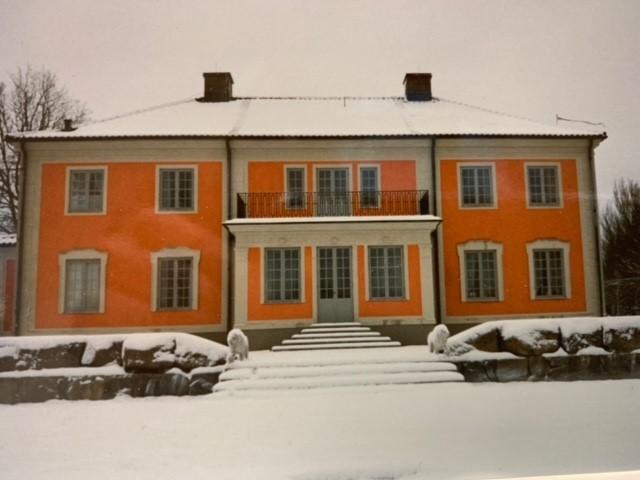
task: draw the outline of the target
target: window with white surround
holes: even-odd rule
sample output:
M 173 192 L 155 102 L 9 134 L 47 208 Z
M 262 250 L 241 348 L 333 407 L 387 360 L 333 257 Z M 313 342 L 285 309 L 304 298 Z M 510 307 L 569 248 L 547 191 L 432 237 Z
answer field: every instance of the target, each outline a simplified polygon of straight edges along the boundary
M 103 313 L 105 306 L 105 286 L 107 254 L 93 250 L 76 250 L 59 255 L 60 281 L 59 313 Z
M 105 212 L 105 203 L 106 167 L 93 167 L 91 168 L 69 168 L 67 172 L 67 181 L 68 185 L 67 196 L 67 214 L 101 214 Z
M 158 211 L 163 212 L 195 212 L 197 203 L 197 180 L 196 169 L 192 167 L 182 167 L 178 168 L 170 167 L 160 167 L 158 170 Z
M 368 249 L 369 285 L 369 297 L 372 299 L 405 299 L 405 277 L 403 251 L 403 247 L 399 246 L 370 246 Z
M 265 277 L 264 281 L 265 289 L 265 302 L 297 302 L 301 300 L 301 257 L 299 248 L 266 248 L 264 251 Z
M 288 167 L 286 170 L 286 206 L 290 209 L 300 209 L 305 207 L 305 169 L 302 167 Z
M 481 240 L 472 240 L 458 246 L 458 250 L 462 298 L 464 302 L 481 301 L 504 301 L 503 282 L 503 244 Z
M 379 195 L 380 189 L 379 180 L 379 168 L 376 166 L 364 166 L 360 168 L 360 206 L 363 208 L 375 208 L 379 207 Z
M 460 204 L 463 207 L 495 207 L 495 182 L 493 165 L 459 165 L 459 172 Z
M 547 299 L 570 298 L 571 292 L 569 255 L 569 243 L 556 240 L 541 240 L 527 244 L 527 250 L 529 259 L 530 281 L 530 291 L 532 299 Z
M 561 200 L 560 175 L 558 165 L 526 165 L 527 181 L 527 191 L 528 205 L 531 207 L 557 207 L 561 206 Z
M 199 269 L 200 251 L 180 247 L 161 250 L 151 254 L 152 271 L 152 311 L 170 311 L 197 310 L 198 302 Z

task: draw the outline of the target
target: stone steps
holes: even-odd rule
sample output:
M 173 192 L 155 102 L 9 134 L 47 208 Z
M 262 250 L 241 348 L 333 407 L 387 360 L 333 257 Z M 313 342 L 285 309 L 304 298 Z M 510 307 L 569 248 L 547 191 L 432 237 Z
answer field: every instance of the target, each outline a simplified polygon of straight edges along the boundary
M 287 353 L 289 361 L 275 363 L 255 361 L 236 362 L 220 376 L 220 381 L 214 386 L 214 392 L 259 391 L 367 386 L 452 382 L 460 382 L 465 380 L 454 364 L 437 360 L 427 360 L 411 361 L 390 358 L 386 361 L 381 360 L 379 350 L 372 351 L 370 359 L 363 358 L 354 362 L 347 358 L 327 358 L 325 362 L 319 360 L 310 365 L 296 359 L 296 353 Z
M 273 352 L 311 350 L 320 350 L 366 348 L 387 347 L 397 347 L 402 345 L 386 336 L 381 336 L 379 332 L 372 331 L 369 327 L 363 326 L 357 322 L 347 322 L 343 323 L 316 323 L 302 329 L 300 333 L 295 334 L 289 339 L 284 340 L 281 345 L 272 347 Z

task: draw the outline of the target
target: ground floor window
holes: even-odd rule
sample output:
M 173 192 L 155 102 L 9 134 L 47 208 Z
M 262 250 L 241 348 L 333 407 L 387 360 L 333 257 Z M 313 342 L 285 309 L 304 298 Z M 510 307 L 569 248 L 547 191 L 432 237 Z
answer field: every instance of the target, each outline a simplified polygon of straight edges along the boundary
M 403 248 L 400 246 L 373 246 L 368 248 L 369 278 L 369 296 L 373 299 L 400 299 L 405 297 Z
M 467 302 L 482 301 L 504 301 L 503 288 L 503 244 L 486 240 L 470 240 L 457 246 L 459 259 L 461 296 L 463 301 Z
M 266 248 L 265 253 L 265 300 L 268 302 L 277 302 L 300 301 L 301 297 L 300 279 L 301 275 L 300 254 L 300 248 Z
M 152 274 L 151 297 L 151 311 L 172 311 L 197 310 L 198 306 L 199 276 L 200 251 L 183 247 L 166 249 L 151 253 Z
M 466 280 L 465 284 L 466 292 L 466 296 L 468 300 L 496 300 L 498 296 L 497 267 L 497 256 L 495 250 L 488 250 L 484 251 L 466 251 L 464 260 L 465 266 Z
M 190 309 L 192 304 L 193 286 L 193 261 L 191 257 L 186 257 L 182 258 L 161 258 L 158 262 L 158 293 L 157 297 L 158 305 L 158 309 L 166 310 L 181 309 Z
M 527 245 L 529 261 L 531 299 L 548 299 L 571 298 L 571 286 L 569 256 L 570 250 L 570 243 L 558 240 L 538 240 Z
M 104 311 L 105 288 L 105 273 L 108 254 L 94 250 L 76 250 L 59 255 L 60 279 L 59 313 L 100 313 Z
M 535 283 L 535 294 L 536 298 L 554 297 L 565 297 L 563 254 L 562 249 L 546 249 L 544 250 L 534 250 L 533 252 Z

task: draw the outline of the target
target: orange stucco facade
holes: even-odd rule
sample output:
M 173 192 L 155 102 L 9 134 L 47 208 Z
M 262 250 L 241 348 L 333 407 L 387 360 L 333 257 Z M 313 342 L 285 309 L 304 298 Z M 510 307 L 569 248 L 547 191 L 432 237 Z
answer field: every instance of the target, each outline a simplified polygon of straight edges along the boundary
M 473 165 L 474 162 L 451 159 L 441 162 L 442 199 L 444 267 L 444 280 L 446 295 L 446 314 L 452 316 L 504 315 L 584 312 L 586 307 L 580 204 L 576 161 L 572 159 L 554 161 L 549 164 L 561 165 L 561 189 L 563 200 L 561 207 L 545 208 L 531 208 L 527 206 L 525 167 L 527 163 L 544 164 L 544 161 L 509 159 L 481 163 L 495 165 L 496 189 L 497 204 L 495 208 L 461 208 L 458 203 L 460 198 L 458 165 Z M 457 246 L 471 240 L 483 240 L 502 244 L 504 251 L 504 299 L 500 301 L 462 301 L 461 278 Z M 530 299 L 530 268 L 526 245 L 537 240 L 559 240 L 570 244 L 571 297 L 561 299 Z
M 42 168 L 42 199 L 40 214 L 36 316 L 35 326 L 39 329 L 121 327 L 152 327 L 220 324 L 222 317 L 222 287 L 223 255 L 222 240 L 223 170 L 220 162 L 202 162 L 197 165 L 197 208 L 195 213 L 156 213 L 156 168 L 164 164 L 152 162 L 137 163 L 118 162 L 97 165 L 107 167 L 106 214 L 65 215 L 65 197 L 67 168 L 72 164 L 45 164 Z M 178 246 L 200 251 L 198 309 L 191 311 L 151 311 L 152 283 L 151 253 Z M 72 314 L 59 312 L 60 284 L 59 255 L 71 250 L 93 249 L 107 254 L 105 307 L 104 313 Z

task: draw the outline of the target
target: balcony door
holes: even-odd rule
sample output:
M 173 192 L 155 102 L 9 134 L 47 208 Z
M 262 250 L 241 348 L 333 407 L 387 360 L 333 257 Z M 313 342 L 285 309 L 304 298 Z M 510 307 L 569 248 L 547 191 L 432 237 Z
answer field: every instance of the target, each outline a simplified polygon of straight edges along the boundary
M 348 168 L 318 168 L 317 173 L 317 216 L 347 216 L 351 214 L 351 205 L 349 191 L 349 172 Z
M 318 321 L 330 323 L 345 322 L 353 322 L 353 314 L 351 252 L 351 247 L 318 247 Z

